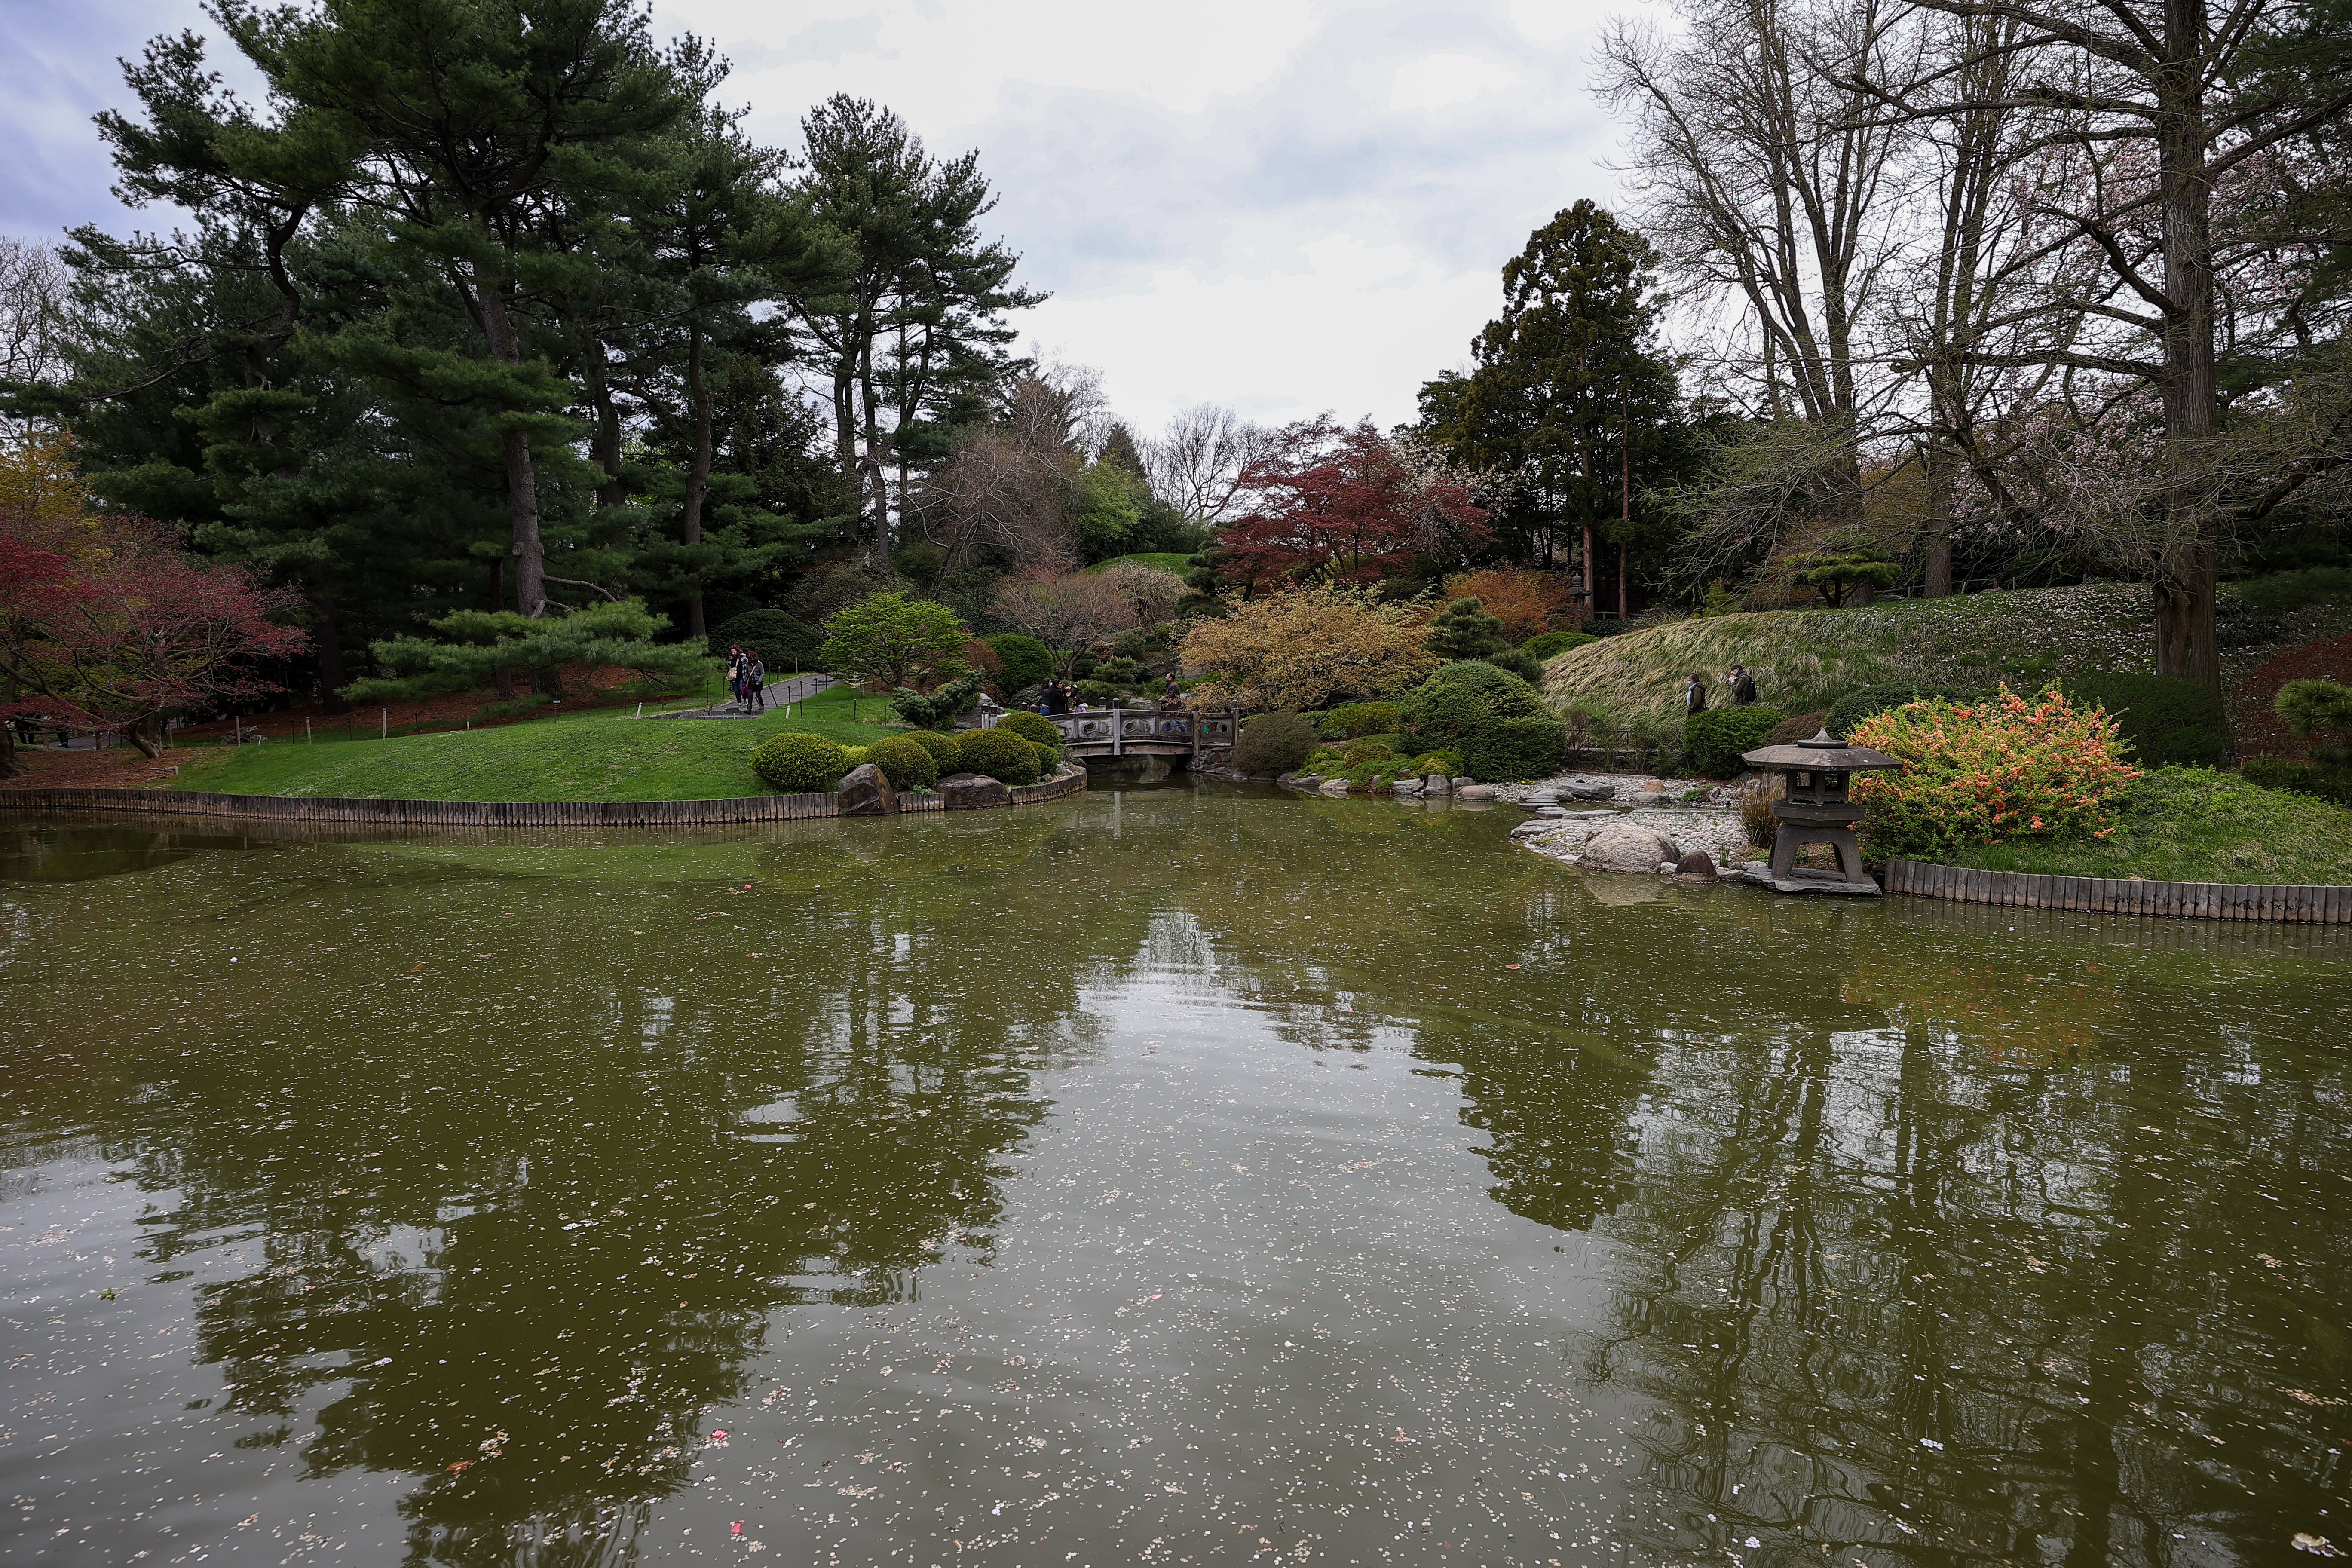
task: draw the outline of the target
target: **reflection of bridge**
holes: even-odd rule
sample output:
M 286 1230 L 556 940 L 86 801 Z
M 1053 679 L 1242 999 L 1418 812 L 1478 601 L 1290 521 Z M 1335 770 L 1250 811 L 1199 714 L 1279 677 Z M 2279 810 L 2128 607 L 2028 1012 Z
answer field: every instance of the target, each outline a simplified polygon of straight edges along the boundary
M 1048 716 L 1062 734 L 1066 754 L 1079 761 L 1128 756 L 1222 760 L 1233 746 L 1239 716 L 1231 711 L 1196 712 L 1181 710 L 1111 710 Z

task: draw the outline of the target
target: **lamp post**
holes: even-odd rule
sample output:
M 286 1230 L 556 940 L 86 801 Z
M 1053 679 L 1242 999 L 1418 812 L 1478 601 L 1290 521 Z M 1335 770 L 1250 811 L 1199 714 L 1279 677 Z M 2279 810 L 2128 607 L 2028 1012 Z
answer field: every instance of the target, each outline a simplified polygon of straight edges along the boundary
M 1864 816 L 1864 808 L 1849 797 L 1849 777 L 1858 772 L 1898 769 L 1904 764 L 1882 752 L 1832 740 L 1823 729 L 1810 740 L 1746 752 L 1740 760 L 1752 770 L 1781 772 L 1786 781 L 1785 795 L 1772 805 L 1776 829 L 1768 874 L 1775 889 L 1783 892 L 1822 891 L 1875 895 L 1881 890 L 1864 868 L 1853 827 Z M 1796 866 L 1798 850 L 1814 842 L 1830 846 L 1836 855 L 1840 870 L 1830 873 Z

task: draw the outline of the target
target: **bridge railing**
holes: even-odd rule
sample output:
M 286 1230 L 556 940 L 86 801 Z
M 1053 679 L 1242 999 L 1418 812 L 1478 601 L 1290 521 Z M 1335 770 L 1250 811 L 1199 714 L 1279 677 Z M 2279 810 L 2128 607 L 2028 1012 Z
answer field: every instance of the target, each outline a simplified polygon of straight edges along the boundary
M 1105 710 L 1048 716 L 1061 734 L 1066 747 L 1085 753 L 1118 755 L 1129 745 L 1186 746 L 1196 753 L 1232 746 L 1239 716 L 1228 710 L 1200 712 L 1184 710 L 1126 710 L 1115 707 Z

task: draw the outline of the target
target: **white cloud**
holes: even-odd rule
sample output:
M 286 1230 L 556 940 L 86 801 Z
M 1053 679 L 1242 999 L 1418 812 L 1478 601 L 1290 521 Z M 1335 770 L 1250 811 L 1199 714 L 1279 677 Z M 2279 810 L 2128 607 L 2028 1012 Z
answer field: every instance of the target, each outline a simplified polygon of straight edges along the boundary
M 1441 53 L 1404 62 L 1395 70 L 1389 96 L 1389 106 L 1399 110 L 1420 111 L 1454 108 L 1507 92 L 1524 82 L 1520 73 L 1509 66 L 1465 53 Z

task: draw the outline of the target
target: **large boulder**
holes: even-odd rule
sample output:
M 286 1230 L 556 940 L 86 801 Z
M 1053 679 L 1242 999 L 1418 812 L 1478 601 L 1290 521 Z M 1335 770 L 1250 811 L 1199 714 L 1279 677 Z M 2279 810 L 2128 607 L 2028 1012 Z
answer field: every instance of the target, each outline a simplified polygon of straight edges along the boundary
M 1616 872 L 1654 875 L 1662 862 L 1679 860 L 1680 848 L 1666 836 L 1633 823 L 1622 821 L 1599 826 L 1584 842 L 1579 862 L 1588 868 Z
M 1426 776 L 1423 781 L 1423 792 L 1425 795 L 1437 796 L 1448 795 L 1453 790 L 1452 779 L 1444 774 L 1433 773 Z
M 888 778 L 872 763 L 862 763 L 841 778 L 836 785 L 839 800 L 839 815 L 845 816 L 890 814 L 898 810 L 896 791 Z
M 1718 872 L 1714 859 L 1706 850 L 1695 848 L 1685 853 L 1675 865 L 1675 874 L 1680 880 L 1697 883 L 1714 882 L 1718 879 Z
M 1580 781 L 1561 787 L 1560 794 L 1567 798 L 1585 800 L 1613 800 L 1617 786 L 1612 780 Z
M 944 808 L 950 810 L 1011 806 L 1010 786 L 998 780 L 974 773 L 960 773 L 944 777 L 938 785 Z

